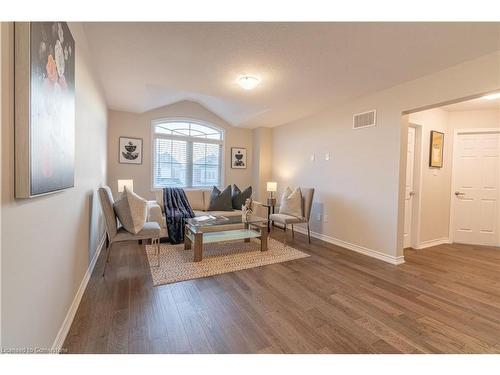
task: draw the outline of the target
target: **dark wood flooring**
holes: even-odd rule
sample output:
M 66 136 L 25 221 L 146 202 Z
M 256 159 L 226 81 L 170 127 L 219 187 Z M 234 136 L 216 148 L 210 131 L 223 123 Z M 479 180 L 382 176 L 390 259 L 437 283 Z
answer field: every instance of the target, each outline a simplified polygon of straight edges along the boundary
M 68 353 L 500 353 L 500 249 L 457 245 L 444 245 L 422 250 L 405 251 L 406 264 L 395 266 L 314 239 L 310 246 L 302 235 L 296 234 L 294 246 L 313 255 L 308 258 L 201 279 L 157 287 L 153 287 L 143 247 L 137 244 L 126 245 L 113 250 L 105 280 L 101 276 L 105 258 L 104 250 L 101 254 L 64 345 Z M 282 232 L 277 231 L 276 236 L 281 239 Z

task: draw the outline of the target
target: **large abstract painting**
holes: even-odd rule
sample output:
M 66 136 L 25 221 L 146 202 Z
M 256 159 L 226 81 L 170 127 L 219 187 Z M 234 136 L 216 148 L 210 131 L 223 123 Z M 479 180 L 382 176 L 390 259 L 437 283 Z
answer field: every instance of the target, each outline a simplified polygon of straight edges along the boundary
M 26 198 L 74 187 L 75 80 L 75 42 L 67 24 L 63 22 L 33 22 L 29 23 L 16 23 L 16 196 Z

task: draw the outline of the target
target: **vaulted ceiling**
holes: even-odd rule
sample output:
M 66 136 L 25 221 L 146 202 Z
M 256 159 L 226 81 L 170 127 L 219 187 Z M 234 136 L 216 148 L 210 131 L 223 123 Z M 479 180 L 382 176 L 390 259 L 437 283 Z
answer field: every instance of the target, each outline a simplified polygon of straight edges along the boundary
M 233 125 L 246 127 L 275 126 L 304 117 L 326 107 L 364 94 L 396 85 L 500 49 L 499 23 L 86 23 L 85 29 L 90 47 L 110 109 L 134 112 L 141 112 L 183 100 L 197 101 Z M 261 78 L 261 84 L 252 91 L 243 90 L 235 82 L 241 74 L 252 74 Z

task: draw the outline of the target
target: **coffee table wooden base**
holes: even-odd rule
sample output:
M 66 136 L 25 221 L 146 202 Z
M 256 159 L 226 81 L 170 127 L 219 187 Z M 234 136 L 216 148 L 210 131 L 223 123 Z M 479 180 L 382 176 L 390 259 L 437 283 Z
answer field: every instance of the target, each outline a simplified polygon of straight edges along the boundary
M 246 223 L 244 230 L 232 230 L 216 232 L 199 232 L 195 234 L 188 225 L 185 226 L 184 247 L 185 250 L 189 250 L 193 248 L 194 252 L 194 262 L 198 262 L 202 260 L 203 256 L 204 235 L 207 236 L 207 243 L 221 242 L 229 240 L 243 239 L 244 242 L 250 242 L 251 238 L 258 238 L 260 241 L 260 251 L 268 251 L 268 236 L 267 225 L 254 225 Z M 234 231 L 236 238 L 231 238 L 227 239 L 222 235 Z M 216 236 L 219 234 L 222 234 L 219 241 Z M 256 227 L 257 231 L 251 228 L 251 227 Z

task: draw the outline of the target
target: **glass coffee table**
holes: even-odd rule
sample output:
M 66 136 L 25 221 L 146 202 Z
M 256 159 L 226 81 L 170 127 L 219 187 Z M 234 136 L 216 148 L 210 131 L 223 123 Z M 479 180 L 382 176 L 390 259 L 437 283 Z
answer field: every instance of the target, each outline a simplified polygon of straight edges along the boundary
M 201 261 L 203 257 L 203 244 L 242 240 L 249 243 L 252 238 L 258 238 L 260 241 L 260 247 L 261 251 L 267 251 L 268 247 L 268 230 L 267 226 L 268 220 L 257 216 L 250 216 L 244 221 L 241 215 L 235 216 L 219 216 L 206 215 L 188 219 L 185 221 L 184 249 L 194 249 L 194 261 L 197 262 Z

